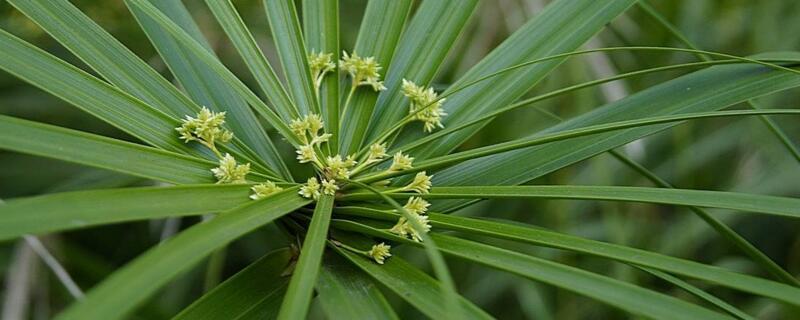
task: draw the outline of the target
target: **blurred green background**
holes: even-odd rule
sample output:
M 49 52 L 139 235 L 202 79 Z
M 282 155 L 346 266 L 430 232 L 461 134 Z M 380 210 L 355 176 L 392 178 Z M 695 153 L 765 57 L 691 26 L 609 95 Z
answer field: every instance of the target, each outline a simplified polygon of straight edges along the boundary
M 800 166 L 756 117 L 696 121 L 633 143 L 620 149 L 680 188 L 738 191 L 800 197 Z M 520 221 L 590 238 L 627 245 L 766 276 L 686 209 L 652 205 L 577 201 L 488 201 L 456 213 Z M 800 0 L 672 0 L 649 2 L 702 49 L 744 56 L 769 51 L 800 51 Z M 459 288 L 465 296 L 498 318 L 564 319 L 625 318 L 624 314 L 575 294 L 456 260 L 449 261 Z M 198 217 L 98 227 L 42 237 L 81 287 L 87 290 L 117 268 L 180 229 L 198 221 Z M 647 75 L 575 92 L 536 104 L 499 117 L 461 148 L 470 148 L 527 135 L 556 123 L 545 112 L 568 118 L 624 96 L 692 71 L 685 70 Z M 0 199 L 71 190 L 153 184 L 148 181 L 53 160 L 0 151 Z M 542 0 L 483 0 L 437 78 L 435 86 L 444 89 L 548 3 Z M 133 141 L 120 131 L 7 74 L 0 71 L 0 113 Z M 530 96 L 622 72 L 697 60 L 690 54 L 628 52 L 578 57 L 567 61 L 531 92 Z M 5 287 L 10 277 L 26 275 L 30 282 L 29 300 L 25 308 L 30 319 L 47 319 L 72 301 L 68 293 L 41 261 L 24 253 L 20 243 L 0 242 L 0 273 Z M 797 221 L 764 216 L 732 215 L 717 209 L 714 213 L 792 273 L 800 274 L 800 225 Z M 71 1 L 140 56 L 171 79 L 168 71 L 121 1 Z M 634 6 L 588 44 L 586 48 L 631 45 L 682 46 L 663 28 Z M 611 157 L 604 154 L 539 179 L 532 184 L 652 185 Z M 689 299 L 695 298 L 638 270 L 616 263 L 556 250 L 502 243 L 507 247 L 623 279 Z M 172 283 L 136 313 L 136 319 L 167 319 L 202 294 L 203 264 Z M 0 27 L 82 68 L 82 63 L 6 2 L 0 0 Z M 224 276 L 232 274 L 265 253 L 287 243 L 266 228 L 237 241 L 228 250 Z M 224 63 L 249 84 L 254 83 L 201 0 L 184 1 Z M 738 292 L 709 288 L 710 292 L 762 319 L 782 319 L 800 310 L 786 310 L 782 306 Z M 277 59 L 259 0 L 234 0 L 267 55 L 273 62 Z M 340 1 L 342 48 L 353 47 L 366 1 Z M 758 106 L 796 108 L 800 95 L 797 90 L 757 99 Z M 800 126 L 796 117 L 781 117 L 775 119 L 795 143 L 800 143 Z M 391 294 L 386 293 L 403 318 L 417 318 L 421 315 Z M 416 249 L 402 248 L 397 252 L 425 267 L 424 257 Z M 26 273 L 12 273 L 13 266 L 22 266 Z

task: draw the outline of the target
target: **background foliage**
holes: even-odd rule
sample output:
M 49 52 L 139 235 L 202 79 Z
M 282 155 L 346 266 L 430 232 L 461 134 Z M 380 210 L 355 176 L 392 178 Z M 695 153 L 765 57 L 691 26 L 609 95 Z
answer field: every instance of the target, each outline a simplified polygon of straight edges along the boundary
M 679 188 L 734 191 L 800 197 L 798 164 L 757 117 L 697 120 L 625 146 L 624 152 Z M 636 247 L 748 273 L 767 275 L 685 208 L 647 204 L 565 200 L 521 199 L 517 200 L 490 200 L 457 212 L 462 216 L 483 216 L 532 224 L 573 235 Z M 766 51 L 799 51 L 800 3 L 793 1 L 651 1 L 656 8 L 701 48 L 743 56 Z M 621 312 L 576 294 L 456 259 L 447 260 L 462 295 L 497 318 L 576 319 L 622 317 Z M 196 217 L 108 225 L 44 236 L 47 247 L 56 255 L 81 288 L 89 288 L 166 237 L 198 221 Z M 466 149 L 522 137 L 556 124 L 542 110 L 567 119 L 619 98 L 688 72 L 681 70 L 638 77 L 575 92 L 539 103 L 539 109 L 525 108 L 502 115 L 460 147 Z M 152 185 L 151 181 L 49 159 L 10 152 L 0 152 L 0 199 L 84 189 Z M 446 88 L 542 8 L 546 0 L 483 0 L 469 21 L 467 29 L 433 81 L 437 88 Z M 3 72 L 0 76 L 0 113 L 131 141 L 136 139 Z M 570 58 L 528 95 L 533 96 L 577 83 L 643 68 L 696 61 L 693 55 L 674 53 L 621 52 Z M 760 215 L 732 214 L 724 210 L 709 210 L 794 275 L 800 273 L 800 220 Z M 566 251 L 531 247 L 504 240 L 477 238 L 483 241 L 610 276 L 696 302 L 700 300 L 670 283 L 630 266 Z M 11 272 L 12 259 L 20 259 L 19 242 L 0 242 L 0 271 L 6 283 L 10 277 L 30 277 L 30 301 L 26 307 L 31 318 L 47 319 L 73 301 L 67 291 L 37 259 L 28 259 L 28 275 Z M 647 181 L 606 153 L 537 179 L 529 184 L 652 186 Z M 121 1 L 74 1 L 76 5 L 159 71 L 168 75 L 168 71 Z M 676 39 L 635 5 L 614 21 L 588 44 L 587 48 L 630 45 L 682 46 Z M 136 319 L 170 318 L 203 294 L 204 263 L 176 279 L 135 312 Z M 227 278 L 268 252 L 285 246 L 285 241 L 268 227 L 236 241 L 227 250 L 222 275 Z M 253 88 L 256 84 L 202 1 L 184 1 L 223 62 Z M 77 66 L 84 65 L 10 5 L 0 1 L 0 27 Z M 726 289 L 708 288 L 709 292 L 759 318 L 782 319 L 799 311 L 762 298 Z M 276 66 L 278 59 L 259 0 L 234 1 L 270 61 Z M 341 48 L 353 48 L 365 5 L 364 1 L 340 1 Z M 795 89 L 754 101 L 761 106 L 796 108 L 800 91 Z M 392 293 L 386 296 L 401 318 L 417 317 L 419 312 Z M 396 253 L 421 268 L 427 268 L 423 251 L 403 246 Z M 776 121 L 797 144 L 800 131 L 796 117 L 774 117 Z M 322 317 L 320 302 L 313 302 L 311 318 Z M 289 161 L 292 172 L 309 170 Z

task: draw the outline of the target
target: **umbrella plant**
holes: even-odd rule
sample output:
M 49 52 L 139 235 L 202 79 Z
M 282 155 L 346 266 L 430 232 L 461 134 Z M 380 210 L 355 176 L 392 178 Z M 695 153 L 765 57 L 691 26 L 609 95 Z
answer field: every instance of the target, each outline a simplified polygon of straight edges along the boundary
M 447 264 L 455 258 L 577 293 L 633 315 L 657 319 L 748 318 L 741 310 L 680 279 L 689 278 L 800 307 L 800 282 L 704 208 L 720 208 L 791 219 L 800 218 L 800 199 L 755 194 L 673 188 L 668 182 L 615 148 L 697 118 L 760 116 L 800 161 L 795 148 L 772 117 L 797 117 L 798 109 L 722 109 L 762 96 L 800 86 L 799 54 L 769 53 L 747 58 L 697 49 L 686 39 L 687 48 L 631 47 L 580 49 L 602 28 L 637 2 L 633 0 L 554 0 L 452 84 L 436 87 L 433 81 L 476 8 L 478 0 L 369 0 L 354 48 L 340 46 L 338 1 L 328 0 L 265 0 L 263 4 L 278 60 L 269 61 L 238 12 L 229 0 L 204 1 L 250 74 L 234 74 L 215 54 L 181 1 L 125 0 L 127 6 L 180 86 L 176 86 L 66 0 L 11 0 L 7 1 L 42 28 L 91 69 L 87 72 L 5 31 L 0 31 L 0 68 L 131 135 L 135 143 L 0 114 L 0 148 L 104 169 L 159 182 L 157 186 L 74 191 L 9 200 L 0 207 L 0 241 L 128 221 L 202 215 L 203 219 L 116 270 L 60 314 L 59 319 L 114 319 L 128 316 L 166 284 L 211 256 L 210 263 L 220 263 L 222 250 L 233 241 L 268 225 L 285 238 L 285 249 L 270 252 L 215 287 L 175 316 L 179 319 L 306 318 L 313 300 L 319 301 L 326 316 L 335 319 L 390 319 L 398 317 L 383 294 L 395 295 L 431 319 L 493 318 L 479 306 L 462 297 Z M 508 221 L 452 214 L 488 199 L 564 199 L 638 202 L 687 207 L 762 269 L 763 277 L 645 250 Z M 480 146 L 463 144 L 499 116 L 576 90 L 638 75 L 682 68 L 700 69 L 603 105 L 528 136 Z M 701 61 L 638 70 L 527 97 L 527 93 L 570 57 L 610 51 L 641 52 L 679 52 L 696 55 Z M 697 303 L 565 263 L 531 255 L 518 246 L 551 247 L 633 266 L 695 294 L 704 303 Z M 532 180 L 606 152 L 651 181 L 654 187 L 575 185 L 531 185 Z M 405 247 L 423 250 L 432 273 L 405 260 L 396 250 Z M 661 16 L 644 3 L 639 4 L 657 19 Z

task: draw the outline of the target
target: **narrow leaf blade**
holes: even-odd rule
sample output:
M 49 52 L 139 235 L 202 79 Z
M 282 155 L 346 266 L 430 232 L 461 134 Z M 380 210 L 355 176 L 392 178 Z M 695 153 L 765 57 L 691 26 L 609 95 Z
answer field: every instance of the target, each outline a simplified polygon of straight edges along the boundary
M 301 319 L 306 317 L 313 293 L 313 289 L 319 273 L 321 262 L 327 239 L 334 198 L 330 196 L 324 195 L 317 201 L 313 216 L 307 232 L 299 258 L 281 307 L 278 319 Z
M 217 249 L 253 230 L 305 205 L 310 202 L 296 195 L 297 188 L 291 188 L 267 198 L 238 207 L 223 213 L 211 220 L 194 226 L 153 248 L 110 276 L 90 291 L 83 300 L 77 302 L 59 315 L 57 319 L 121 319 L 171 279 L 190 268 Z
M 209 183 L 214 182 L 213 176 L 209 170 L 217 165 L 209 161 L 141 145 L 78 131 L 0 115 L 0 149 L 42 156 L 114 171 L 170 183 Z

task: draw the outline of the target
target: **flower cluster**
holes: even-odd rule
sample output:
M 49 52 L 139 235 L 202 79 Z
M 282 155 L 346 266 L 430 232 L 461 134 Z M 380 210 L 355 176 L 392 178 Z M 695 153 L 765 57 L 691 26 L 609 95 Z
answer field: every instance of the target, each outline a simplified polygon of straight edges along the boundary
M 318 92 L 325 75 L 329 72 L 333 71 L 337 67 L 332 61 L 332 53 L 323 53 L 321 52 L 317 53 L 313 52 L 307 56 L 309 66 L 312 78 L 315 88 Z
M 326 158 L 327 165 L 324 170 L 325 170 L 324 174 L 329 177 L 336 179 L 349 179 L 351 174 L 352 169 L 354 168 L 357 163 L 352 156 L 348 156 L 343 159 L 341 155 L 334 155 L 336 156 Z
M 233 133 L 221 127 L 225 122 L 225 112 L 211 112 L 207 107 L 202 107 L 196 118 L 193 118 L 187 115 L 180 127 L 176 128 L 180 135 L 180 138 L 186 142 L 197 141 L 206 146 L 213 151 L 219 156 L 215 143 L 217 142 L 224 143 L 229 142 L 233 137 Z
M 255 193 L 250 196 L 251 199 L 256 200 L 262 199 L 268 196 L 283 190 L 283 188 L 277 185 L 271 181 L 267 181 L 267 182 L 255 185 L 250 189 Z
M 317 152 L 321 144 L 326 142 L 330 139 L 331 135 L 320 131 L 324 128 L 324 123 L 319 115 L 315 114 L 309 114 L 302 118 L 296 119 L 291 122 L 290 128 L 297 138 L 303 144 L 296 150 L 297 156 L 297 160 L 301 163 L 313 163 L 321 168 L 323 166 Z
M 375 59 L 374 57 L 360 57 L 357 53 L 353 52 L 351 56 L 347 52 L 343 52 L 342 58 L 339 62 L 339 68 L 348 73 L 352 79 L 352 90 L 358 86 L 367 85 L 371 86 L 374 91 L 381 91 L 386 89 L 382 81 L 379 80 L 381 67 Z
M 250 170 L 250 163 L 238 164 L 233 156 L 227 153 L 224 156 L 218 151 L 216 143 L 228 143 L 233 137 L 233 133 L 221 127 L 225 122 L 225 112 L 212 112 L 203 106 L 195 118 L 188 116 L 182 122 L 181 126 L 175 129 L 180 135 L 181 139 L 188 143 L 192 141 L 197 141 L 211 150 L 217 157 L 219 161 L 219 166 L 210 170 L 217 180 L 217 184 L 243 183 L 247 183 L 246 176 Z
M 416 192 L 421 194 L 425 194 L 429 193 L 432 184 L 431 180 L 433 176 L 428 176 L 425 171 L 417 173 L 414 178 L 413 181 L 404 187 L 397 190 L 400 191 L 411 191 Z
M 236 161 L 231 155 L 226 153 L 224 157 L 219 160 L 219 167 L 211 169 L 212 172 L 217 179 L 217 184 L 231 184 L 246 183 L 246 176 L 250 170 L 250 162 L 242 165 L 236 163 Z
M 373 245 L 371 249 L 366 254 L 373 259 L 379 264 L 383 264 L 388 257 L 392 256 L 390 252 L 391 246 L 385 244 L 385 243 L 381 242 L 381 243 Z
M 437 127 L 444 128 L 441 121 L 443 117 L 447 115 L 442 108 L 445 99 L 439 99 L 437 94 L 431 87 L 425 88 L 420 86 L 409 80 L 403 79 L 402 86 L 402 91 L 405 96 L 409 98 L 410 102 L 409 114 L 413 116 L 413 120 L 418 120 L 423 122 L 423 128 L 425 132 L 431 132 Z
M 410 197 L 407 202 L 403 207 L 410 215 L 410 218 L 414 219 L 422 228 L 419 230 L 404 216 L 399 218 L 398 222 L 389 230 L 391 232 L 418 242 L 422 242 L 422 237 L 420 231 L 427 233 L 431 228 L 428 218 L 426 214 L 430 203 L 423 199 L 418 197 Z
M 388 170 L 390 172 L 407 170 L 411 169 L 414 158 L 404 154 L 401 152 L 397 152 L 393 157 L 393 161 L 391 165 Z

